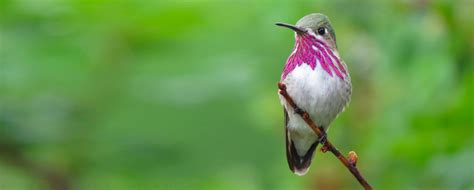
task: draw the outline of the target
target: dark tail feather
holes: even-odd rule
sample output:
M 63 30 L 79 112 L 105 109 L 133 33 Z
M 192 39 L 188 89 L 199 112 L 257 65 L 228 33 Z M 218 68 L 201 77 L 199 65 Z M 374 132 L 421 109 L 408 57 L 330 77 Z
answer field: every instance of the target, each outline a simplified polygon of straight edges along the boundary
M 314 151 L 315 151 L 318 144 L 317 142 L 313 143 L 310 148 L 304 156 L 300 156 L 298 155 L 295 147 L 292 141 L 288 140 L 287 141 L 287 160 L 291 171 L 296 174 L 301 176 L 306 174 L 311 164 L 312 159 Z
M 290 170 L 294 173 L 301 176 L 305 174 L 308 170 L 310 166 L 313 155 L 314 152 L 318 144 L 318 142 L 313 143 L 305 155 L 302 157 L 298 155 L 296 149 L 292 140 L 290 139 L 288 129 L 289 118 L 286 109 L 284 109 L 285 123 L 285 127 L 286 147 L 286 151 L 287 159 L 289 166 Z

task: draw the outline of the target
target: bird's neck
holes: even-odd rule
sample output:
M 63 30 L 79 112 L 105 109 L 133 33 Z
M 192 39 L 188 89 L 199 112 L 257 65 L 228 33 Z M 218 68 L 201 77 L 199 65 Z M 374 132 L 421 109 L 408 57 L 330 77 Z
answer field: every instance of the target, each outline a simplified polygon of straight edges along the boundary
M 323 40 L 316 38 L 314 35 L 307 33 L 304 34 L 296 35 L 296 39 L 295 46 L 291 54 L 288 59 L 282 74 L 282 80 L 292 71 L 298 66 L 302 64 L 308 64 L 313 70 L 317 67 L 318 63 L 326 73 L 330 75 L 331 77 L 336 76 L 342 79 L 346 78 L 348 74 L 347 73 L 345 64 L 341 61 L 336 50 L 331 49 Z

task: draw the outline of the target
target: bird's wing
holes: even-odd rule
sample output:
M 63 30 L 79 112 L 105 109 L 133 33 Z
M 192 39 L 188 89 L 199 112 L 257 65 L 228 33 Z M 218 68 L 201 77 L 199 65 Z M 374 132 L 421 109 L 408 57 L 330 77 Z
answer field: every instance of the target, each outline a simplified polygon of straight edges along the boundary
M 289 167 L 292 172 L 294 172 L 294 168 L 295 159 L 299 159 L 294 157 L 295 154 L 292 153 L 292 148 L 294 152 L 295 151 L 292 144 L 291 140 L 289 137 L 288 125 L 289 121 L 289 117 L 286 108 L 283 108 L 284 114 L 285 130 L 286 148 L 286 154 Z

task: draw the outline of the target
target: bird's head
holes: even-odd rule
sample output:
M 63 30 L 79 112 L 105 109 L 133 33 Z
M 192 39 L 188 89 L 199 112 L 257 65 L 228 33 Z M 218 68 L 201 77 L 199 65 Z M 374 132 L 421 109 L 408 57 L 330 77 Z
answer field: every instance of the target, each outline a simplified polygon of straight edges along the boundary
M 336 38 L 334 30 L 327 16 L 323 14 L 319 13 L 313 13 L 303 17 L 294 25 L 283 23 L 276 23 L 276 25 L 284 27 L 291 29 L 296 32 L 296 37 L 303 35 L 310 35 L 315 37 L 315 38 L 323 41 L 329 46 L 333 49 L 337 48 L 336 42 Z

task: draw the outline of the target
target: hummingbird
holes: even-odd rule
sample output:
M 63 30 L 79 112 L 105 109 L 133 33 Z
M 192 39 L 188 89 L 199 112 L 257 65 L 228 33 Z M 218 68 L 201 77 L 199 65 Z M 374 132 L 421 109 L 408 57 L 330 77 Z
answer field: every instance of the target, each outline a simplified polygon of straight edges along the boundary
M 324 137 L 320 139 L 297 113 L 302 110 L 306 111 L 317 126 L 326 131 L 331 123 L 345 108 L 349 103 L 352 90 L 351 80 L 349 74 L 346 64 L 341 58 L 337 49 L 336 38 L 335 32 L 327 16 L 320 13 L 313 13 L 303 17 L 294 25 L 283 23 L 276 23 L 276 25 L 290 29 L 295 32 L 295 45 L 285 64 L 281 77 L 281 82 L 286 85 L 288 93 L 301 110 L 295 110 L 288 104 L 283 96 L 279 95 L 280 100 L 284 109 L 285 125 L 286 147 L 286 155 L 290 170 L 294 173 L 301 176 L 306 174 L 310 166 L 315 150 L 319 143 L 323 143 Z

